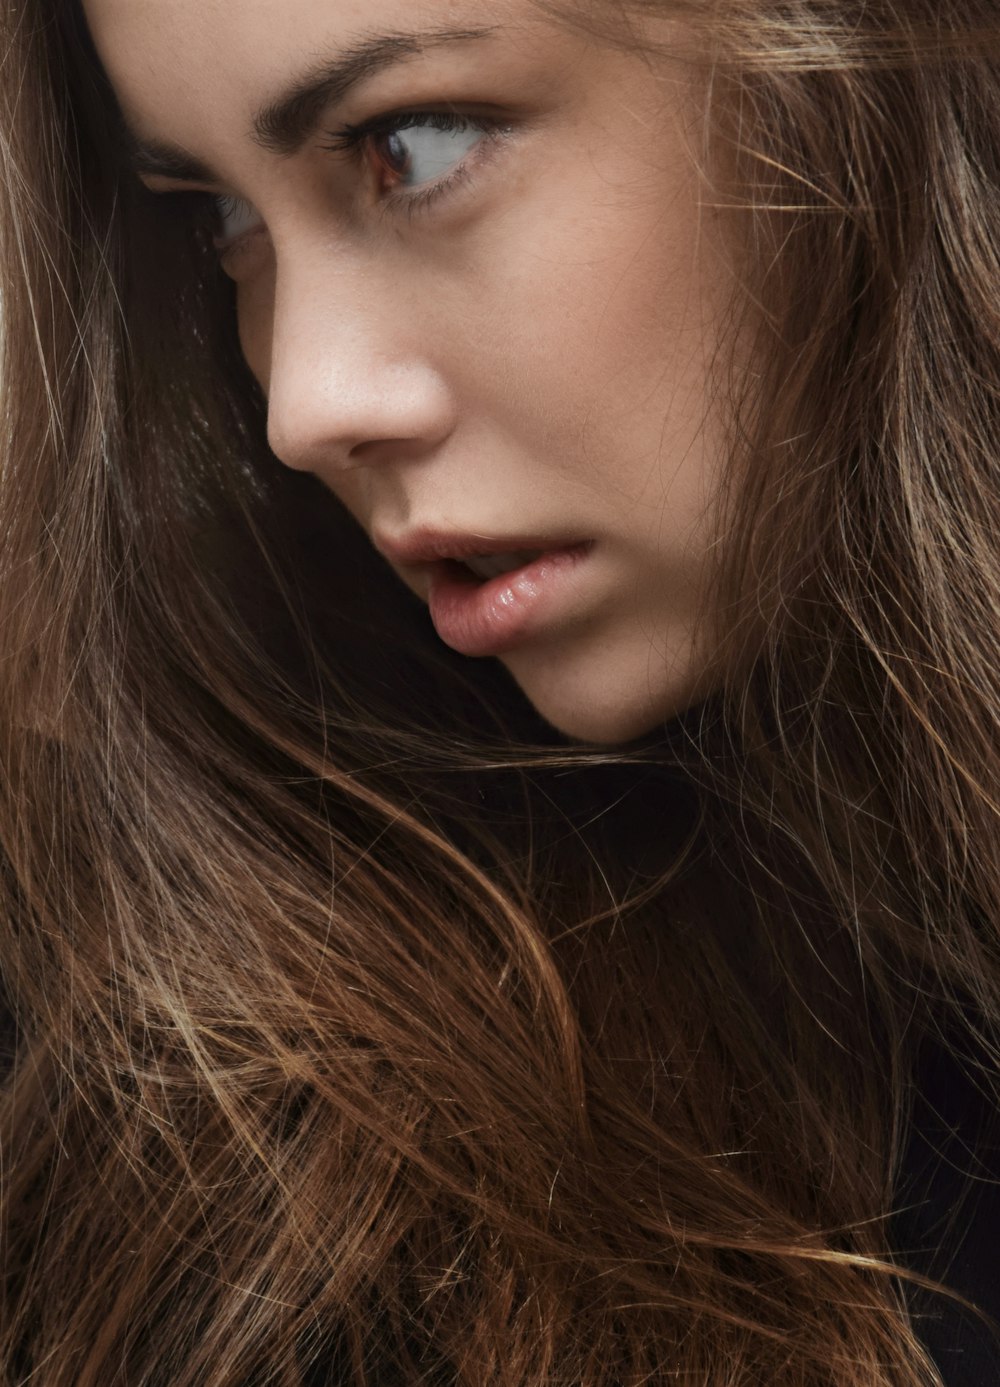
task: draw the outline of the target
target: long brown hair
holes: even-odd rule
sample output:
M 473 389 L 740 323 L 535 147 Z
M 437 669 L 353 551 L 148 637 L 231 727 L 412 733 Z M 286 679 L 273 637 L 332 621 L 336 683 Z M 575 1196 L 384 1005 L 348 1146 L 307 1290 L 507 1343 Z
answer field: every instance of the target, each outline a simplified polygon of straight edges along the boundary
M 932 1031 L 995 1065 L 1000 1017 L 997 632 L 1000 619 L 1000 29 L 994 0 L 733 0 L 678 6 L 706 69 L 706 193 L 730 224 L 756 350 L 732 380 L 732 460 L 720 505 L 719 692 L 623 752 L 569 747 L 541 726 L 500 671 L 437 650 L 419 609 L 389 580 L 332 498 L 267 455 L 261 402 L 238 356 L 227 289 L 203 240 L 172 224 L 120 170 L 115 111 L 69 0 L 10 0 L 2 14 L 0 609 L 2 960 L 12 1033 L 0 1115 L 3 1277 L 0 1376 L 55 1387 L 459 1383 L 467 1387 L 630 1387 L 647 1382 L 915 1387 L 938 1380 L 915 1337 L 887 1231 L 916 1039 Z

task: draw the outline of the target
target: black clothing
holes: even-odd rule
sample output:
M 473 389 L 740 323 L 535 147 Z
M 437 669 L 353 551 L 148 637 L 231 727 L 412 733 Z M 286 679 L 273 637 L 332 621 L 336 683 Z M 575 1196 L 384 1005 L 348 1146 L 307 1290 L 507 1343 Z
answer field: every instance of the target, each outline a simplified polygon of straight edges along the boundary
M 893 1244 L 906 1266 L 934 1278 L 971 1301 L 1000 1324 L 1000 1123 L 993 1106 L 966 1068 L 941 1047 L 927 1041 L 915 1075 L 916 1094 L 910 1134 L 903 1161 L 893 1229 Z M 946 1387 L 1000 1387 L 1000 1332 L 992 1333 L 980 1319 L 947 1299 L 918 1289 L 909 1294 L 918 1334 L 939 1369 Z

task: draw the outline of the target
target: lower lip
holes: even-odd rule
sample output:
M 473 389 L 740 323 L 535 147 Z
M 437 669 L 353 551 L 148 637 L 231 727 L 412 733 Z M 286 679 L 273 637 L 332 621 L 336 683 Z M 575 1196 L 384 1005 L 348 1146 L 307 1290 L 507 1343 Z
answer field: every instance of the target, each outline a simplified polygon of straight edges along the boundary
M 553 615 L 561 593 L 566 592 L 566 582 L 592 547 L 588 542 L 564 549 L 548 551 L 524 566 L 487 580 L 479 580 L 452 561 L 442 561 L 433 568 L 428 600 L 432 620 L 439 637 L 453 649 L 467 656 L 496 656 L 529 638 Z

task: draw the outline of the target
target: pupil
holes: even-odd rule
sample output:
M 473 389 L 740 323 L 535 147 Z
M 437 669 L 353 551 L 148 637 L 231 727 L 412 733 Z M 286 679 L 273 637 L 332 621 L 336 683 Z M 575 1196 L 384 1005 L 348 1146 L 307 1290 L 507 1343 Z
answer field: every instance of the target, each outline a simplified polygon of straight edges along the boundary
M 398 175 L 404 175 L 409 172 L 410 164 L 410 153 L 400 133 L 395 131 L 386 138 L 384 149 L 386 161 L 392 172 Z

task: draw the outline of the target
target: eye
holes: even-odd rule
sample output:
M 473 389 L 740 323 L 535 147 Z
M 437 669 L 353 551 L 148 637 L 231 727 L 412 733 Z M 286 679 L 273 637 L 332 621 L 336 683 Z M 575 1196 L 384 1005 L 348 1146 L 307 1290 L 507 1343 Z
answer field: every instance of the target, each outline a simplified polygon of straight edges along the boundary
M 231 196 L 223 195 L 212 199 L 214 218 L 213 238 L 216 249 L 223 253 L 253 231 L 263 227 L 263 222 L 258 212 L 248 201 Z
M 387 183 L 393 187 L 415 187 L 435 181 L 452 171 L 483 137 L 483 129 L 470 124 L 442 126 L 426 123 L 412 124 L 371 136 L 372 153 L 380 165 Z
M 406 195 L 409 190 L 443 188 L 457 177 L 467 156 L 486 139 L 497 136 L 506 129 L 498 120 L 446 112 L 405 112 L 346 127 L 334 135 L 327 149 L 351 152 L 367 157 L 375 167 L 382 193 Z

